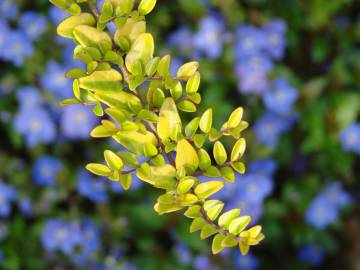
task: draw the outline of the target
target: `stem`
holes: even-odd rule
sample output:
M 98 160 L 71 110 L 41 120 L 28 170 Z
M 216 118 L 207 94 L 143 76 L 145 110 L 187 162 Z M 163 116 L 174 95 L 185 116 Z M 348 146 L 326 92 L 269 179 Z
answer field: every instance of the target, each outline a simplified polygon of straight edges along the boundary
M 92 2 L 90 2 L 88 3 L 91 10 L 97 18 L 100 16 L 99 10 L 97 8 L 96 4 Z
M 227 231 L 222 229 L 222 228 L 212 221 L 211 221 L 206 212 L 204 208 L 202 207 L 201 206 L 200 213 L 201 215 L 206 222 L 207 223 L 210 225 L 220 233 L 226 236 L 230 233 Z

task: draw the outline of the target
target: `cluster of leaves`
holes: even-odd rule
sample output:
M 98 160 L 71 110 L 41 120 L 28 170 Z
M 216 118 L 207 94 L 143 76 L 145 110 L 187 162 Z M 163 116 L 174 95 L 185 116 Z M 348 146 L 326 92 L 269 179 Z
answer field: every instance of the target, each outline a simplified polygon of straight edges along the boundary
M 251 216 L 240 216 L 240 208 L 221 213 L 225 204 L 218 200 L 208 200 L 209 197 L 223 188 L 224 182 L 219 180 L 201 181 L 199 177 L 204 176 L 215 178 L 221 177 L 230 182 L 235 181 L 235 172 L 244 173 L 246 166 L 240 161 L 246 147 L 245 139 L 241 137 L 241 132 L 249 126 L 242 118 L 243 110 L 240 106 L 234 111 L 220 129 L 213 128 L 213 120 L 212 109 L 208 109 L 200 116 L 194 118 L 184 125 L 178 110 L 187 113 L 195 112 L 202 98 L 198 92 L 200 85 L 200 75 L 197 62 L 188 62 L 181 66 L 174 77 L 170 75 L 170 55 L 154 57 L 154 41 L 152 35 L 146 32 L 145 15 L 151 12 L 156 4 L 156 0 L 142 0 L 135 10 L 133 0 L 123 1 L 108 0 L 104 2 L 101 13 L 96 7 L 94 1 L 80 1 L 50 0 L 53 4 L 73 14 L 58 25 L 57 32 L 60 36 L 72 39 L 77 45 L 74 51 L 74 57 L 86 63 L 86 70 L 76 68 L 68 71 L 67 77 L 73 79 L 73 90 L 75 98 L 64 100 L 63 104 L 81 104 L 94 106 L 93 113 L 100 117 L 107 115 L 91 133 L 91 137 L 100 138 L 111 137 L 127 150 L 122 152 L 104 151 L 106 165 L 99 163 L 88 164 L 86 168 L 94 174 L 107 177 L 113 181 L 119 181 L 125 190 L 131 186 L 131 173 L 136 171 L 137 177 L 155 187 L 165 191 L 158 198 L 154 208 L 160 215 L 186 208 L 185 216 L 193 219 L 190 229 L 191 233 L 200 230 L 202 239 L 213 236 L 212 249 L 214 255 L 227 247 L 239 246 L 242 254 L 246 254 L 252 245 L 256 245 L 264 238 L 259 225 L 247 229 L 251 220 Z M 230 156 L 220 140 L 224 137 L 231 137 L 235 140 Z M 106 30 L 108 22 L 115 22 L 117 29 L 113 38 Z M 209 154 L 203 147 L 205 143 L 213 143 L 213 153 Z M 86 2 L 93 13 L 82 12 L 80 5 Z M 138 156 L 145 156 L 147 160 L 139 164 Z

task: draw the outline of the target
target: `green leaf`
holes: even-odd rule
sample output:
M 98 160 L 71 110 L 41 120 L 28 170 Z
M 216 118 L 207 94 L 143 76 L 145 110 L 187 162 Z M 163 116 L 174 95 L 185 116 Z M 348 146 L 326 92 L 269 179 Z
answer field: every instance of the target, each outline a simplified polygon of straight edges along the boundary
M 243 109 L 242 107 L 238 107 L 237 109 L 233 111 L 229 118 L 228 122 L 227 123 L 227 127 L 229 128 L 233 128 L 237 127 L 240 123 L 243 115 Z
M 198 62 L 194 61 L 190 62 L 189 62 L 182 65 L 177 72 L 177 78 L 181 80 L 188 80 L 191 76 L 195 75 L 194 74 L 197 70 L 199 66 Z
M 196 152 L 192 145 L 185 139 L 181 139 L 177 144 L 176 153 L 176 159 L 175 161 L 177 170 L 183 167 L 184 167 L 189 174 L 193 173 L 198 167 L 199 163 L 199 160 Z
M 202 229 L 202 227 L 206 224 L 205 220 L 201 217 L 197 217 L 199 218 L 195 218 L 192 222 L 190 228 L 190 232 L 192 233 Z
M 210 225 L 211 224 L 206 224 L 201 230 L 200 237 L 202 240 L 207 238 L 217 233 L 217 230 Z
M 124 189 L 124 190 L 128 190 L 130 188 L 132 180 L 132 178 L 131 174 L 120 174 L 119 181 L 121 185 Z
M 96 71 L 89 75 L 90 76 L 83 77 L 79 79 L 80 87 L 87 90 L 96 91 L 119 91 L 123 89 L 123 86 L 121 82 L 122 78 L 121 74 L 117 71 L 114 69 L 109 69 L 111 70 L 101 71 Z
M 186 112 L 196 112 L 197 109 L 195 104 L 192 102 L 188 100 L 184 100 L 180 102 L 177 105 L 180 110 Z
M 107 105 L 112 108 L 121 109 L 125 111 L 129 110 L 129 106 L 137 107 L 142 108 L 141 102 L 139 98 L 133 94 L 122 91 L 117 91 L 119 92 L 96 92 L 95 95 L 96 99 Z
M 119 143 L 132 152 L 142 155 L 145 155 L 144 149 L 145 149 L 144 145 L 149 143 L 154 145 L 157 146 L 157 140 L 155 136 L 152 132 L 127 131 L 119 131 L 112 137 Z
M 90 132 L 91 137 L 97 138 L 101 138 L 113 136 L 116 132 L 117 131 L 110 130 L 107 128 L 101 125 L 96 127 Z
M 122 1 L 118 1 L 117 3 L 119 7 L 119 9 L 116 13 L 117 16 L 122 16 L 120 15 L 128 14 L 132 11 L 134 3 L 134 0 L 120 0 Z
M 156 0 L 141 0 L 141 1 L 138 7 L 138 12 L 139 10 L 140 15 L 146 15 L 152 11 L 155 6 L 156 2 Z
M 117 152 L 117 154 L 127 166 L 133 167 L 137 167 L 138 166 L 138 162 L 137 157 L 136 155 L 130 152 Z
M 200 74 L 199 72 L 195 72 L 190 78 L 187 83 L 186 86 L 186 93 L 190 94 L 192 93 L 196 93 L 198 91 L 200 83 Z
M 239 173 L 242 174 L 246 173 L 245 172 L 245 164 L 241 162 L 237 162 L 235 163 L 231 163 L 231 167 Z
M 220 234 L 215 235 L 214 239 L 213 237 L 212 246 L 212 252 L 214 255 L 217 254 L 223 250 L 224 248 L 221 244 L 225 237 L 225 236 L 219 233 Z
M 178 196 L 176 202 L 182 206 L 190 206 L 197 202 L 198 200 L 198 198 L 193 194 L 182 194 Z
M 199 166 L 201 170 L 206 171 L 211 165 L 211 160 L 209 155 L 206 150 L 202 149 L 199 149 L 198 153 L 199 161 Z
M 157 68 L 157 73 L 158 75 L 163 77 L 167 77 L 170 73 L 169 68 L 170 70 L 170 63 L 171 59 L 170 55 L 166 54 L 168 55 L 163 56 L 159 62 Z
M 183 208 L 182 206 L 179 206 L 175 204 L 164 204 L 157 202 L 154 207 L 154 210 L 161 215 L 163 214 L 177 211 Z
M 155 57 L 152 59 L 146 64 L 145 69 L 145 74 L 148 76 L 153 76 L 157 69 L 160 59 L 159 57 Z
M 194 191 L 195 193 L 199 198 L 200 199 L 205 199 L 210 196 L 217 192 L 221 189 L 223 188 L 224 184 L 222 181 L 207 181 L 209 182 L 200 183 L 200 184 L 196 186 Z
M 224 203 L 220 201 L 216 200 L 210 200 L 213 201 L 213 205 L 207 207 L 206 208 L 204 204 L 204 206 L 205 212 L 206 210 L 207 215 L 211 221 L 214 221 L 220 213 L 222 210 L 224 206 Z M 207 202 L 209 202 L 208 200 Z
M 204 133 L 208 133 L 210 130 L 212 126 L 213 116 L 212 109 L 207 109 L 203 114 L 200 119 L 200 123 L 199 124 L 200 128 Z
M 228 181 L 233 183 L 235 179 L 235 174 L 233 170 L 229 167 L 224 167 L 220 169 L 221 176 L 225 179 L 228 180 Z
M 165 140 L 169 138 L 176 140 L 179 133 L 181 133 L 182 126 L 180 117 L 178 113 L 177 108 L 173 99 L 171 98 L 166 98 L 161 107 L 159 117 L 159 121 L 157 125 L 157 133 L 161 140 Z
M 155 107 L 161 107 L 165 99 L 165 95 L 163 91 L 159 88 L 157 88 L 153 90 L 152 95 L 152 102 Z
M 112 40 L 108 34 L 94 27 L 86 25 L 79 25 L 74 28 L 73 33 L 73 34 L 75 38 L 79 43 L 81 45 L 84 47 L 94 47 L 98 48 L 104 53 L 107 51 L 112 49 Z
M 240 138 L 235 144 L 232 150 L 231 155 L 231 160 L 232 162 L 237 161 L 241 158 L 245 151 L 246 147 L 246 142 L 244 138 Z
M 212 177 L 216 177 L 221 176 L 220 172 L 217 167 L 213 166 L 209 166 L 211 167 L 208 167 L 204 174 L 205 176 Z
M 193 205 L 188 208 L 184 214 L 186 217 L 191 218 L 196 218 L 200 216 L 200 211 L 201 207 L 198 205 Z
M 130 73 L 134 73 L 134 67 L 139 60 L 143 66 L 144 70 L 146 65 L 153 57 L 154 49 L 154 41 L 152 35 L 148 33 L 143 33 L 138 36 L 132 45 L 130 50 L 126 56 L 125 61 L 126 66 Z
M 116 154 L 113 152 L 109 150 L 105 150 L 104 153 L 104 157 L 109 167 L 113 170 L 121 170 L 123 167 L 123 162 L 121 158 Z
M 230 210 L 222 214 L 219 218 L 218 223 L 220 227 L 224 229 L 228 229 L 228 227 L 232 220 L 239 216 L 241 211 L 239 211 L 241 210 L 236 208 L 231 210 Z
M 230 234 L 229 234 L 222 240 L 221 245 L 224 247 L 233 247 L 237 245 L 238 245 L 238 241 L 236 237 L 234 235 Z
M 127 120 L 127 118 L 123 111 L 116 109 L 112 108 L 109 108 L 105 109 L 105 111 L 108 115 L 116 121 L 116 122 L 121 123 Z
M 194 145 L 195 143 L 196 147 L 201 148 L 203 145 L 206 139 L 206 135 L 204 134 L 195 134 L 194 137 Z
M 101 176 L 109 176 L 111 174 L 111 170 L 106 166 L 102 164 L 96 163 L 91 163 L 86 165 L 86 169 L 96 175 Z
M 130 48 L 130 46 L 136 39 L 140 35 L 146 32 L 146 25 L 145 21 L 141 20 L 141 21 L 136 20 L 133 18 L 128 18 L 126 21 L 125 25 L 124 25 L 115 32 L 114 39 L 115 43 L 123 50 L 128 51 Z M 127 45 L 124 49 L 123 45 Z M 124 1 L 119 1 L 122 2 Z M 125 42 L 126 44 L 123 43 Z
M 103 110 L 101 104 L 102 103 L 97 103 L 93 108 L 93 110 L 92 110 L 95 115 L 100 117 L 103 116 Z
M 185 135 L 188 136 L 193 136 L 196 132 L 198 128 L 200 119 L 200 117 L 196 117 L 193 119 L 186 125 L 185 130 Z
M 214 145 L 213 152 L 215 160 L 216 160 L 217 164 L 221 165 L 225 163 L 227 159 L 227 153 L 225 148 L 221 142 L 220 141 L 216 141 Z
M 237 235 L 240 233 L 247 227 L 251 220 L 251 217 L 249 216 L 243 216 L 233 219 L 229 225 L 229 232 L 235 235 Z
M 180 194 L 184 194 L 188 192 L 192 187 L 195 183 L 196 178 L 189 176 L 180 180 L 178 185 L 177 188 L 177 193 Z
M 74 104 L 78 104 L 81 102 L 77 99 L 69 98 L 71 99 L 65 99 L 60 101 L 60 105 L 62 106 Z
M 158 149 L 154 145 L 150 143 L 146 143 L 144 146 L 144 153 L 146 157 L 150 158 L 156 156 L 158 153 Z
M 86 72 L 79 68 L 76 68 L 69 70 L 66 74 L 65 76 L 68 78 L 77 79 L 81 77 L 86 76 Z
M 137 175 L 141 180 L 146 182 L 159 188 L 166 189 L 173 189 L 175 188 L 176 180 L 175 178 L 176 172 L 175 168 L 171 165 L 169 164 L 164 164 L 166 165 L 158 166 L 151 166 L 148 168 L 148 172 L 143 172 L 142 170 L 138 171 L 137 169 Z
M 68 38 L 73 38 L 73 31 L 76 26 L 83 25 L 94 26 L 95 24 L 95 18 L 89 13 L 81 13 L 81 14 L 68 17 L 59 24 L 57 28 L 57 34 L 63 37 Z

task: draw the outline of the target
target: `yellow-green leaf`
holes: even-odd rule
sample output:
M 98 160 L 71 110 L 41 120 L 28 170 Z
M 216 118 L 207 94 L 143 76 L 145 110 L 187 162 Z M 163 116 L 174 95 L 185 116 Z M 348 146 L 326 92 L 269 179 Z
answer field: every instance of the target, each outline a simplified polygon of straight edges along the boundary
M 221 142 L 220 141 L 216 141 L 218 142 L 215 142 L 213 150 L 214 157 L 217 163 L 217 164 L 221 165 L 225 163 L 227 159 L 227 153 L 225 148 Z
M 196 218 L 200 216 L 200 212 L 201 206 L 197 205 L 193 205 L 188 208 L 184 214 L 186 217 L 191 218 Z
M 105 150 L 104 152 L 104 156 L 107 163 L 110 168 L 114 170 L 120 170 L 123 168 L 123 164 L 122 160 L 118 155 L 113 152 L 109 150 Z
M 73 31 L 76 26 L 83 25 L 94 26 L 95 24 L 95 18 L 89 13 L 81 13 L 81 14 L 68 17 L 59 24 L 57 28 L 57 34 L 63 37 L 68 38 L 73 38 Z
M 230 234 L 229 234 L 222 240 L 221 245 L 224 247 L 233 247 L 237 245 L 238 245 L 238 241 L 236 237 L 234 235 Z
M 205 133 L 207 133 L 211 130 L 213 118 L 212 109 L 207 109 L 203 114 L 200 119 L 199 125 L 201 130 Z
M 74 36 L 77 41 L 84 47 L 94 47 L 98 48 L 104 53 L 107 51 L 112 49 L 112 40 L 109 35 L 105 32 L 97 29 L 97 28 L 91 26 L 85 25 L 79 25 L 74 28 L 73 33 Z
M 195 75 L 194 74 L 197 70 L 199 66 L 199 63 L 195 61 L 194 61 L 183 64 L 178 70 L 177 73 L 177 78 L 183 80 L 188 80 L 191 76 Z
M 251 221 L 251 217 L 249 216 L 243 216 L 233 219 L 229 225 L 229 229 L 230 233 L 235 234 L 233 235 L 238 235 L 239 233 L 243 231 L 250 222 Z
M 187 83 L 186 86 L 186 93 L 190 94 L 192 93 L 196 93 L 198 91 L 200 83 L 200 74 L 199 72 L 195 72 L 190 78 Z
M 194 190 L 196 195 L 201 199 L 205 199 L 210 196 L 217 192 L 221 189 L 223 188 L 224 184 L 222 181 L 209 181 L 200 184 L 196 186 L 195 190 Z
M 199 161 L 199 166 L 201 170 L 206 171 L 211 165 L 211 160 L 209 155 L 206 150 L 202 149 L 199 149 L 198 153 Z
M 240 138 L 235 144 L 232 150 L 231 155 L 231 161 L 236 161 L 240 159 L 244 153 L 246 148 L 246 142 L 244 138 Z
M 202 227 L 206 224 L 205 220 L 201 217 L 197 217 L 199 218 L 195 218 L 192 223 L 190 227 L 190 233 L 195 232 L 202 229 Z
M 91 163 L 86 165 L 86 169 L 93 173 L 94 174 L 100 176 L 109 176 L 111 173 L 111 169 L 106 166 L 102 164 L 96 163 Z
M 145 69 L 146 64 L 152 59 L 154 51 L 154 41 L 152 35 L 148 33 L 141 33 L 136 39 L 132 45 L 130 50 L 128 54 L 126 55 L 125 62 L 126 66 L 130 73 L 134 73 L 134 67 L 138 61 L 140 61 L 142 65 L 143 69 Z
M 217 254 L 225 248 L 221 245 L 221 244 L 225 237 L 224 235 L 219 233 L 218 235 L 217 233 L 213 239 L 212 244 L 212 252 L 214 255 Z
M 132 178 L 131 174 L 120 174 L 119 179 L 119 181 L 121 185 L 124 189 L 124 190 L 128 190 L 130 188 L 131 184 Z
M 179 169 L 183 167 L 186 169 L 189 174 L 193 172 L 197 169 L 199 164 L 199 160 L 196 152 L 192 145 L 185 139 L 181 139 L 177 144 L 176 153 L 176 159 L 175 164 L 176 162 L 176 168 Z
M 240 215 L 241 210 L 236 208 L 231 210 L 230 210 L 222 214 L 219 218 L 218 223 L 221 228 L 223 228 L 227 229 L 231 221 L 236 218 L 236 217 Z
M 177 139 L 177 133 L 181 133 L 182 126 L 180 117 L 178 113 L 177 108 L 173 99 L 171 98 L 166 98 L 162 105 L 160 110 L 159 121 L 157 125 L 157 131 L 159 136 L 161 140 L 165 140 L 169 138 Z
M 189 176 L 180 180 L 178 185 L 177 188 L 177 193 L 179 194 L 183 194 L 188 192 L 192 187 L 195 183 L 195 178 L 190 176 Z
M 140 15 L 146 15 L 152 11 L 155 6 L 156 2 L 156 0 L 141 0 L 141 1 L 138 7 L 138 12 L 139 10 Z
M 228 122 L 227 123 L 227 127 L 229 128 L 233 128 L 237 127 L 240 123 L 243 115 L 243 109 L 242 107 L 238 107 L 237 109 L 233 111 L 229 118 Z
M 121 82 L 122 78 L 121 74 L 117 71 L 114 69 L 109 69 L 111 70 L 101 71 L 95 71 L 88 76 L 83 77 L 79 78 L 80 87 L 87 90 L 96 91 L 119 91 L 123 89 L 123 86 Z
M 206 224 L 201 230 L 200 237 L 201 239 L 205 239 L 217 233 L 217 230 L 209 224 Z

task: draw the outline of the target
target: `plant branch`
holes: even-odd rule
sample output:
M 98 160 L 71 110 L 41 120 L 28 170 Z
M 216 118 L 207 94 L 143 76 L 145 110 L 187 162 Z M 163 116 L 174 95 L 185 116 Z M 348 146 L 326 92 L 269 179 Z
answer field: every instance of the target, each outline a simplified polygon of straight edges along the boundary
M 90 8 L 94 15 L 98 18 L 100 15 L 99 10 L 97 8 L 96 4 L 92 2 L 90 2 L 88 3 Z

